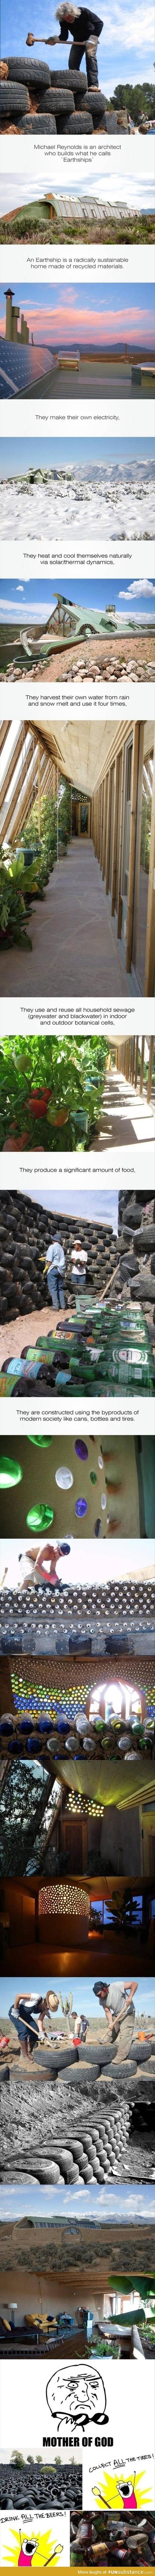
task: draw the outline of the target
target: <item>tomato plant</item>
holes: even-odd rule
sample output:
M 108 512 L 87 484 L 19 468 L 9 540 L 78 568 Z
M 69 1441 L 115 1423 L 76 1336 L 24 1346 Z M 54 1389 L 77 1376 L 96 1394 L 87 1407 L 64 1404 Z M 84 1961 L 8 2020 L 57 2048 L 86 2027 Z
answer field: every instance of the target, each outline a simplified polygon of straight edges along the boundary
M 98 1128 L 105 1081 L 106 1067 L 109 1062 L 109 1046 L 103 1038 L 91 1037 L 74 1040 L 71 1036 L 60 1039 L 43 1034 L 25 1038 L 5 1038 L 2 1043 L 0 1057 L 1 1127 L 0 1139 L 2 1151 L 10 1136 L 15 1145 L 25 1143 L 35 1147 L 37 1125 L 37 1145 L 51 1153 L 55 1146 L 55 1137 L 66 1131 L 66 1150 L 83 1153 L 91 1141 L 94 1129 Z

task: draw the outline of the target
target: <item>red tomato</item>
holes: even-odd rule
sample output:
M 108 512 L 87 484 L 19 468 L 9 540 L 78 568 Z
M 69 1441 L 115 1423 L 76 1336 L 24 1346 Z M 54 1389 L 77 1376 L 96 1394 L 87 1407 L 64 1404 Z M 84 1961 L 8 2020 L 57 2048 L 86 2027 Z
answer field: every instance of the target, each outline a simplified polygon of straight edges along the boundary
M 38 1096 L 37 1095 L 32 1097 L 30 1102 L 29 1100 L 28 1105 L 29 1109 L 34 1119 L 38 1119 L 46 1115 L 46 1104 L 42 1095 Z
M 33 1105 L 35 1100 L 42 1101 L 46 1102 L 51 1097 L 50 1086 L 46 1087 L 42 1086 L 40 1093 L 35 1085 L 32 1089 L 32 1093 L 31 1102 L 29 1105 Z

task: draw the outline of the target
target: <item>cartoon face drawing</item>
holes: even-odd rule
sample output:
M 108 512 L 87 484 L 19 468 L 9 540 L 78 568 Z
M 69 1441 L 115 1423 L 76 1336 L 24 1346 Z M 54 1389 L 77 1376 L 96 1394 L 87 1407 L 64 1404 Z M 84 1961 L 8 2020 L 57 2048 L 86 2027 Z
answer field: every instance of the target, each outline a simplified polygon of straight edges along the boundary
M 22 2543 L 19 2557 L 18 2562 L 19 2567 L 24 2567 L 28 2566 L 31 2567 L 33 2558 L 36 2552 L 37 2548 L 37 2538 L 34 2542 L 31 2538 L 25 2536 Z
M 135 2492 L 135 2473 L 134 2476 L 134 2481 L 130 2480 L 122 2481 L 118 2482 L 118 2492 L 121 2496 L 124 2510 L 128 2511 L 129 2509 L 133 2509 L 137 2511 L 137 2506 Z
M 61 2371 L 53 2372 L 46 2388 L 46 2397 L 52 2418 L 57 2419 L 58 2433 L 61 2433 L 62 2423 L 68 2429 L 78 2427 L 83 2433 L 85 2425 L 90 2419 L 101 2423 L 110 2421 L 106 2412 L 106 2392 L 100 2371 L 94 2369 L 93 2375 L 87 2362 L 85 2368 L 78 2372 L 77 2379 L 71 2365 L 64 2365 Z

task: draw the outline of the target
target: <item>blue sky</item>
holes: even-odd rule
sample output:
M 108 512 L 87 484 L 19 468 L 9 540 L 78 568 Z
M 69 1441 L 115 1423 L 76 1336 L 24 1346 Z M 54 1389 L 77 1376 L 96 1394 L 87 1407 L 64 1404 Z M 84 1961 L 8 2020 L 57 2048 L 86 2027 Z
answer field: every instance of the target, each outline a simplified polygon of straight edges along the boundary
M 87 1186 L 84 1174 L 84 1198 L 80 1187 L 72 1182 L 70 1186 L 66 1184 L 57 1182 L 51 1190 L 51 1184 L 48 1189 L 40 1188 L 35 1190 L 31 1187 L 28 1195 L 49 1210 L 64 1212 L 64 1194 L 65 1196 L 65 1212 L 80 1216 L 85 1212 L 85 1217 L 101 1224 L 104 1222 L 111 1223 L 114 1231 L 117 1230 L 118 1202 L 118 1192 L 96 1190 Z
M 155 583 L 149 578 L 142 583 L 133 577 L 130 581 L 119 579 L 109 580 L 108 574 L 104 580 L 74 579 L 71 587 L 71 577 L 58 580 L 58 590 L 67 597 L 90 611 L 97 610 L 103 613 L 107 604 L 115 603 L 115 607 L 121 619 L 134 616 L 137 620 L 154 619 L 155 593 Z M 1 581 L 1 616 L 3 621 L 25 623 L 25 619 L 44 622 L 53 611 L 56 599 L 56 584 L 48 580 L 43 582 L 33 581 L 25 582 Z
M 103 2031 L 103 2015 L 97 1999 L 94 1995 L 93 1990 L 94 1980 L 90 1977 L 85 1978 L 73 1977 L 71 1985 L 73 2004 L 73 2009 L 83 2011 L 89 2017 L 99 2018 L 100 2028 L 100 2036 Z M 25 1994 L 31 1991 L 31 1980 L 27 1982 L 27 1975 L 25 1979 L 21 1971 L 21 1983 L 19 1970 L 15 1978 L 1 1978 L 1 2010 L 2 2016 L 7 2016 L 10 2004 L 14 2003 L 15 1996 L 19 1991 Z M 141 2015 L 144 2011 L 152 2017 L 154 2006 L 154 1978 L 145 1979 L 141 1978 L 137 1982 L 137 1993 L 135 1999 L 136 2012 Z M 38 1962 L 38 1985 L 37 1981 L 37 1969 L 36 1976 L 32 1977 L 32 1993 L 37 1991 L 45 1995 L 49 1987 L 49 1971 L 44 1979 L 39 1972 L 39 1960 Z M 61 1977 L 61 1990 L 63 2002 L 70 1991 L 70 1977 Z M 59 1978 L 54 1973 L 53 1982 L 54 1991 L 59 1995 Z M 58 2015 L 53 2015 L 53 2027 L 55 2031 L 58 2026 Z M 116 1978 L 117 1987 L 122 1985 L 122 1978 Z M 130 1979 L 130 1969 L 126 1980 Z M 61 2019 L 61 2006 L 58 2013 Z M 52 1969 L 51 1971 L 51 1986 L 52 1984 Z
M 129 284 L 95 282 L 91 284 L 74 280 L 70 284 L 59 281 L 55 285 L 48 283 L 21 286 L 16 280 L 15 300 L 19 306 L 18 332 L 20 332 L 21 306 L 29 323 L 29 336 L 33 332 L 34 344 L 56 346 L 63 344 L 72 347 L 78 339 L 83 347 L 91 342 L 94 350 L 103 352 L 106 345 L 109 356 L 113 346 L 119 348 L 125 340 L 132 350 L 136 345 L 144 351 L 153 348 L 154 316 L 154 285 L 146 282 L 145 286 Z M 2 283 L 1 290 L 1 333 L 5 336 L 6 318 L 6 293 Z
M 144 0 L 135 0 L 135 9 L 128 10 L 125 0 L 111 0 L 110 12 L 104 10 L 103 33 L 99 41 L 98 58 L 99 78 L 107 93 L 113 95 L 115 84 L 118 80 L 126 79 L 143 81 L 144 73 L 152 82 L 154 75 L 153 69 L 154 57 L 154 16 L 152 0 L 148 0 L 147 12 Z M 8 0 L 7 15 L 2 1 L 1 52 L 6 56 L 6 42 L 8 53 L 26 54 L 27 25 L 23 0 L 16 0 L 15 14 L 12 0 Z M 49 45 L 45 52 L 45 40 L 41 42 L 42 30 L 42 0 L 37 1 L 37 8 L 34 12 L 34 19 L 40 15 L 41 21 L 41 34 L 39 44 L 34 45 L 34 62 L 39 59 L 49 63 L 51 71 L 61 64 L 64 70 L 68 64 L 70 47 L 57 44 L 53 55 Z M 50 15 L 50 32 L 57 33 L 54 7 Z M 45 34 L 48 34 L 48 7 L 45 11 Z
M 76 469 L 77 466 L 91 471 L 92 466 L 132 466 L 133 460 L 143 468 L 146 459 L 151 468 L 154 458 L 154 446 L 153 437 L 149 438 L 145 437 L 118 438 L 88 439 L 86 448 L 86 438 L 77 438 L 65 439 L 57 437 L 55 439 L 37 438 L 30 440 L 24 437 L 1 439 L 1 476 L 5 477 L 27 473 L 31 467 L 51 469 L 63 467 Z
M 1 2221 L 20 2219 L 26 2217 L 40 2218 L 42 2224 L 55 2216 L 58 2221 L 61 2216 L 95 2221 L 98 2226 L 99 2222 L 124 2225 L 154 2224 L 154 2190 L 153 2185 L 108 2185 L 98 2188 L 98 2184 L 90 2184 L 87 2189 L 82 2182 L 73 2187 L 68 2185 L 66 2198 L 66 2186 L 62 2182 L 56 2189 L 49 2184 L 40 2186 L 34 2179 L 31 2184 L 28 2178 L 22 2183 L 1 2185 Z M 144 2236 L 144 2256 L 145 2254 L 145 2234 Z

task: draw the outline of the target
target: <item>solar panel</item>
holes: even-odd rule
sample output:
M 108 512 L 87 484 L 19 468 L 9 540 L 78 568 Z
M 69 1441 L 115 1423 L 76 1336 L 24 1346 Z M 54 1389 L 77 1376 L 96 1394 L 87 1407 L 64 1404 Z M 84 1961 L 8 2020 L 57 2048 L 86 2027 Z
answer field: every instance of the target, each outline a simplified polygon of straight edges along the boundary
M 40 377 L 47 377 L 53 365 L 53 372 L 57 364 L 57 358 L 51 347 L 36 344 L 34 347 L 21 344 L 10 344 L 1 340 L 1 393 L 2 397 L 6 394 L 10 396 L 15 393 L 21 394 L 28 390 L 32 391 Z

